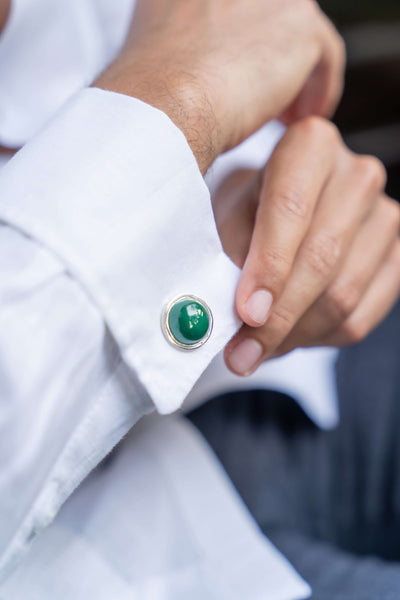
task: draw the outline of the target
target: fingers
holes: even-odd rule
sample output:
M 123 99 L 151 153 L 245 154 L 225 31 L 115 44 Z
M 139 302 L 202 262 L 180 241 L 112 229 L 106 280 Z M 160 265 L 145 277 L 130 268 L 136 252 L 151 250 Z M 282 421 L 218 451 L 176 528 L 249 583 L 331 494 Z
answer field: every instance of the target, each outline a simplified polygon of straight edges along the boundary
M 299 250 L 289 279 L 266 324 L 264 333 L 268 340 L 264 347 L 266 355 L 280 345 L 303 315 L 321 294 L 328 288 L 347 257 L 351 245 L 367 215 L 371 213 L 371 207 L 377 203 L 378 195 L 385 181 L 384 171 L 377 161 L 368 157 L 350 159 L 345 155 L 346 169 L 339 169 L 328 183 L 315 213 L 313 222 Z
M 339 272 L 323 293 L 299 321 L 277 350 L 274 355 L 282 355 L 299 346 L 322 345 L 329 335 L 337 331 L 356 309 L 362 300 L 373 279 L 386 261 L 393 248 L 398 242 L 398 235 L 400 224 L 400 208 L 397 203 L 382 195 L 373 212 L 364 224 L 354 241 L 347 257 Z
M 298 96 L 288 109 L 280 117 L 283 122 L 290 124 L 297 120 L 313 115 L 330 118 L 336 109 L 343 92 L 346 57 L 346 50 L 344 42 L 333 25 L 316 5 L 315 9 L 318 13 L 318 19 L 314 20 L 318 23 L 315 30 L 317 49 L 315 66 Z
M 344 77 L 346 57 L 346 51 L 344 42 L 332 24 L 320 10 L 321 25 L 318 30 L 318 34 L 321 46 L 321 54 L 320 59 L 303 91 L 300 96 L 300 100 L 297 107 L 298 111 L 297 118 L 302 118 L 314 114 L 326 117 L 331 117 L 336 108 L 342 94 L 344 85 Z
M 250 246 L 259 199 L 262 177 L 262 171 L 250 169 L 239 169 L 230 173 L 213 195 L 212 201 L 215 220 L 220 238 L 225 252 L 238 267 L 242 269 Z
M 398 239 L 393 245 L 387 258 L 378 270 L 354 312 L 343 321 L 339 328 L 328 335 L 315 341 L 312 345 L 342 347 L 360 342 L 385 318 L 398 300 L 400 293 L 400 243 Z M 243 338 L 237 345 L 227 347 L 225 351 L 225 361 L 231 370 L 240 375 L 250 375 L 264 359 L 265 355 L 264 347 L 265 339 L 260 328 L 253 330 L 245 326 L 240 333 L 244 333 Z M 279 357 L 300 344 L 288 342 L 273 355 Z
M 354 344 L 363 340 L 385 317 L 390 311 L 398 300 L 400 292 L 400 242 L 398 241 L 394 246 L 387 260 L 378 272 L 373 281 L 354 312 L 346 319 L 340 328 L 324 339 L 321 340 L 321 345 L 330 345 L 339 347 Z
M 332 297 L 334 293 L 344 305 L 344 319 L 360 301 L 371 277 L 380 266 L 389 248 L 397 237 L 399 225 L 399 209 L 397 204 L 380 194 L 387 178 L 384 169 L 378 160 L 371 157 L 357 157 L 344 149 L 336 161 L 336 168 L 321 192 L 321 196 L 315 207 L 312 221 L 298 248 L 282 290 L 271 308 L 269 317 L 263 327 L 253 328 L 245 325 L 226 348 L 226 360 L 229 367 L 238 374 L 249 374 L 263 361 L 293 344 L 304 345 L 304 339 L 299 343 L 298 337 L 304 330 L 303 318 L 310 324 L 310 330 L 315 336 L 311 343 L 315 343 L 339 317 L 327 317 L 327 312 L 332 312 Z M 260 239 L 260 248 L 269 247 L 270 241 L 266 235 L 268 241 Z M 352 281 L 352 296 L 345 293 L 351 287 L 346 281 Z M 261 225 L 266 228 L 270 224 L 268 220 Z M 278 222 L 284 232 L 284 225 Z
M 259 326 L 265 322 L 273 303 L 278 300 L 291 272 L 296 254 L 309 228 L 314 212 L 322 191 L 331 174 L 340 138 L 334 126 L 317 118 L 311 118 L 294 125 L 279 144 L 266 168 L 250 249 L 244 265 L 237 292 L 236 301 L 237 310 L 244 322 L 251 326 Z

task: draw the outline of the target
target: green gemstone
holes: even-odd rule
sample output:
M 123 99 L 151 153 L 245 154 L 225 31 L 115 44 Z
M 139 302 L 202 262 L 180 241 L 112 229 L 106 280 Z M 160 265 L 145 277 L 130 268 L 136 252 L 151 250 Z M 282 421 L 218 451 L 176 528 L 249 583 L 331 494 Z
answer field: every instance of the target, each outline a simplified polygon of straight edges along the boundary
M 170 310 L 168 321 L 170 331 L 176 340 L 182 344 L 188 345 L 192 345 L 202 340 L 209 330 L 210 324 L 209 316 L 204 306 L 199 302 L 192 300 L 182 300 L 174 304 Z

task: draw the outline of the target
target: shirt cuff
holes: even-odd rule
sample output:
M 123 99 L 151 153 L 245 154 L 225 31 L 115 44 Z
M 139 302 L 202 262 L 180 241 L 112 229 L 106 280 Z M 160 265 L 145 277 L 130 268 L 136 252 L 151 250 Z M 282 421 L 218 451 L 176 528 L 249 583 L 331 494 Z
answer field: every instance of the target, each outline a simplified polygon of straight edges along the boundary
M 138 100 L 123 95 L 92 88 L 80 92 L 66 104 L 45 129 L 22 149 L 0 173 L 0 218 L 40 241 L 62 260 L 71 274 L 80 282 L 99 309 L 118 344 L 123 358 L 146 388 L 160 413 L 172 412 L 178 408 L 204 369 L 237 330 L 239 323 L 233 307 L 239 271 L 223 252 L 216 229 L 208 191 L 193 155 L 183 134 L 164 113 Z M 163 306 L 180 294 L 197 295 L 210 306 L 214 319 L 213 333 L 206 344 L 190 353 L 171 346 L 162 333 L 160 322 Z

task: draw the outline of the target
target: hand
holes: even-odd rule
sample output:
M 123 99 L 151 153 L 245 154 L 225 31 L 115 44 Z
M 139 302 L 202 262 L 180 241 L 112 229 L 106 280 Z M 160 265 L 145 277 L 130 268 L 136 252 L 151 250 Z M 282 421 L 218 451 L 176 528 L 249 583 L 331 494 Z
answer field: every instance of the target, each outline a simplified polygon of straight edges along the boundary
M 192 0 L 138 0 L 132 27 L 125 46 L 119 57 L 97 81 L 95 85 L 139 98 L 165 111 L 185 134 L 203 173 L 220 153 L 236 145 L 269 120 L 280 115 L 289 122 L 309 114 L 329 115 L 335 109 L 342 90 L 345 52 L 343 42 L 330 22 L 323 14 L 314 0 L 206 0 L 199 2 Z
M 360 341 L 383 319 L 397 299 L 400 291 L 400 206 L 384 194 L 385 170 L 376 158 L 355 155 L 345 147 L 335 127 L 323 119 L 312 117 L 298 122 L 290 127 L 273 154 L 263 173 L 248 171 L 237 172 L 230 176 L 219 190 L 214 201 L 214 209 L 218 228 L 226 253 L 243 269 L 238 287 L 236 302 L 238 312 L 245 324 L 226 348 L 225 357 L 227 364 L 234 372 L 244 375 L 253 372 L 260 363 L 273 356 L 279 356 L 299 346 L 331 345 L 342 346 Z

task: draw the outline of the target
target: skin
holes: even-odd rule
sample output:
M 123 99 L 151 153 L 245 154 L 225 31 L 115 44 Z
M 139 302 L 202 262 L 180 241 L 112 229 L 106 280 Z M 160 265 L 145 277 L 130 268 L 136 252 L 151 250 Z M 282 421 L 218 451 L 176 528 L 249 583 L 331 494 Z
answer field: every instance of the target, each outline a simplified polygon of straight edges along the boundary
M 345 53 L 343 42 L 332 25 L 312 0 L 205 0 L 139 0 L 131 30 L 121 55 L 93 85 L 137 97 L 163 110 L 185 134 L 203 173 L 220 153 L 238 144 L 270 119 L 282 115 L 289 121 L 311 114 L 330 115 L 335 108 L 342 91 Z
M 11 4 L 11 0 L 0 0 L 0 32 L 2 31 L 6 24 L 8 17 L 10 9 Z
M 241 375 L 249 375 L 266 359 L 284 354 L 297 347 L 325 345 L 342 346 L 360 341 L 379 323 L 392 307 L 400 294 L 400 206 L 384 194 L 386 178 L 384 167 L 376 158 L 355 155 L 346 148 L 336 128 L 327 121 L 315 117 L 305 119 L 291 126 L 278 146 L 263 172 L 240 171 L 230 175 L 214 198 L 214 209 L 218 228 L 226 253 L 243 269 L 237 296 L 237 307 L 240 314 L 246 310 L 241 303 L 255 287 L 271 291 L 274 301 L 264 325 L 255 328 L 245 324 L 226 349 L 225 358 L 230 369 Z
M 236 296 L 236 307 L 244 325 L 225 351 L 226 362 L 233 371 L 244 376 L 253 372 L 262 361 L 300 346 L 326 344 L 343 345 L 361 340 L 385 316 L 399 294 L 399 211 L 397 205 L 384 195 L 385 173 L 379 161 L 370 157 L 357 157 L 345 148 L 335 127 L 319 117 L 330 117 L 342 93 L 345 52 L 340 37 L 313 0 L 204 0 L 139 0 L 132 27 L 120 56 L 93 85 L 131 95 L 164 111 L 185 135 L 203 174 L 218 155 L 240 143 L 267 121 L 278 116 L 291 126 L 262 173 L 235 173 L 215 200 L 215 212 L 221 238 L 227 254 L 243 269 Z
M 164 111 L 184 133 L 203 174 L 220 153 L 235 146 L 270 119 L 279 117 L 291 126 L 263 172 L 238 172 L 227 180 L 215 199 L 214 208 L 221 239 L 227 253 L 243 269 L 236 297 L 237 310 L 244 322 L 242 329 L 226 348 L 226 361 L 235 372 L 248 374 L 267 358 L 285 353 L 297 346 L 325 344 L 342 345 L 360 340 L 384 317 L 398 296 L 400 286 L 399 211 L 397 205 L 383 194 L 385 175 L 382 165 L 371 157 L 357 157 L 346 149 L 334 127 L 329 122 L 308 115 L 330 116 L 341 96 L 345 55 L 342 40 L 313 0 L 204 0 L 139 0 L 133 24 L 122 52 L 93 85 L 134 96 Z M 265 318 L 255 320 L 250 300 L 255 292 L 261 292 L 273 301 Z M 246 352 L 247 368 L 234 359 L 236 350 L 244 343 L 253 348 Z M 9 1 L 0 0 L 0 30 L 5 24 L 10 6 Z

